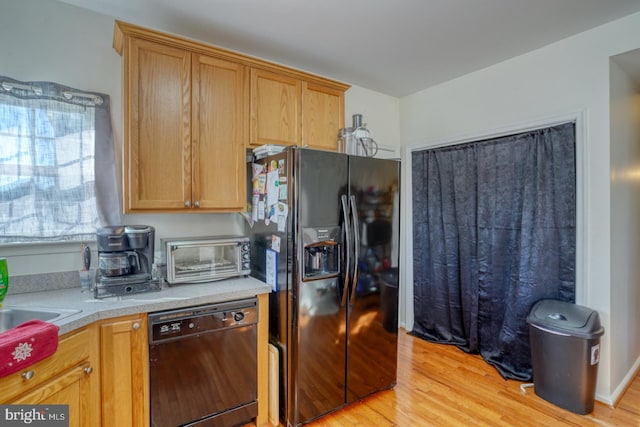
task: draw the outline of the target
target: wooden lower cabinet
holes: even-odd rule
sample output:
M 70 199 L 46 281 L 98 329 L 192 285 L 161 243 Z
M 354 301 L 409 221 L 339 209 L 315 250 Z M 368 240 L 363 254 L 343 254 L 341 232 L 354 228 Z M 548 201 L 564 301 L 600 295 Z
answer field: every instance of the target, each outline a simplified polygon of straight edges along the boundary
M 88 377 L 92 368 L 90 364 L 87 363 L 76 366 L 69 370 L 64 372 L 57 377 L 15 400 L 13 404 L 28 404 L 69 405 L 69 427 L 83 427 L 89 425 L 95 425 L 95 421 L 91 414 L 87 397 L 90 392 L 90 381 Z
M 112 319 L 100 323 L 101 369 L 102 426 L 135 427 L 149 425 L 149 394 L 147 314 L 139 314 L 133 316 L 129 316 Z
M 256 426 L 270 426 L 269 419 L 269 392 L 268 388 L 269 374 L 268 360 L 269 330 L 269 294 L 261 294 L 257 296 L 258 298 L 258 331 L 257 338 L 258 342 L 257 349 L 257 385 L 258 407 L 258 414 L 256 421 Z
M 99 381 L 98 342 L 94 327 L 90 326 L 60 337 L 57 351 L 51 356 L 25 369 L 0 379 L 0 403 L 29 405 L 34 404 L 61 404 L 69 406 L 69 427 L 75 427 L 94 426 L 99 425 L 100 412 L 99 401 Z

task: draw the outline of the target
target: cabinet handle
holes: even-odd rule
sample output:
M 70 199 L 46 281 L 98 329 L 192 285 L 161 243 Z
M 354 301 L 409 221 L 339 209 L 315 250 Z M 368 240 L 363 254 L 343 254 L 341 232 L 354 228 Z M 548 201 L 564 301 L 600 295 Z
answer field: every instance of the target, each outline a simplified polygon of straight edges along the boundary
M 23 379 L 27 381 L 32 379 L 34 377 L 35 373 L 34 371 L 30 370 L 29 371 L 23 372 L 22 375 Z
M 185 207 L 189 208 L 190 206 L 191 208 L 191 204 L 190 200 L 186 200 L 188 201 L 185 201 Z
M 88 367 L 84 368 L 84 370 L 85 374 L 89 375 L 90 374 L 93 372 L 93 368 L 91 367 Z
M 138 330 L 140 328 L 140 324 L 139 322 L 135 322 L 132 324 L 132 328 L 135 330 Z
M 199 201 L 195 201 L 194 205 L 197 209 L 198 208 L 200 207 L 200 203 Z

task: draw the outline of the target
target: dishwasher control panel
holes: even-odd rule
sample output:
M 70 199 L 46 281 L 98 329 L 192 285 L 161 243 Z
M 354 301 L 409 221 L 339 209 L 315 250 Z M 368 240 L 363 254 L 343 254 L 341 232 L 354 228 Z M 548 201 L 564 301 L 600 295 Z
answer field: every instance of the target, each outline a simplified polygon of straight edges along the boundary
M 149 314 L 149 337 L 150 343 L 196 334 L 211 333 L 221 330 L 257 324 L 257 298 L 228 302 L 192 307 Z

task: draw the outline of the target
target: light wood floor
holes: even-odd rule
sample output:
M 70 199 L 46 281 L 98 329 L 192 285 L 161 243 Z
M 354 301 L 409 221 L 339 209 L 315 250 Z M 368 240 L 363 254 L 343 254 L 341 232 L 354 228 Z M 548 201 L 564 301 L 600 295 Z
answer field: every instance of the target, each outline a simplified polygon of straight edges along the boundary
M 524 395 L 520 390 L 521 382 L 504 380 L 495 369 L 486 363 L 478 356 L 469 355 L 452 346 L 433 344 L 409 335 L 403 330 L 399 330 L 398 383 L 395 389 L 381 392 L 361 402 L 356 403 L 307 425 L 311 427 L 436 426 L 635 426 L 640 426 L 640 376 L 637 376 L 615 408 L 596 402 L 594 411 L 590 415 L 581 416 L 562 409 L 538 397 L 530 387 Z

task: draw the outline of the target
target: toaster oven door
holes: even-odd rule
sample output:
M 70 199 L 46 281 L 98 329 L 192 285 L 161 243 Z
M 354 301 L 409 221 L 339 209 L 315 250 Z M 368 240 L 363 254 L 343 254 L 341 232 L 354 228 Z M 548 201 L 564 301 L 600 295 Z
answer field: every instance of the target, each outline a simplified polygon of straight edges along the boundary
M 207 282 L 242 275 L 242 242 L 218 242 L 210 241 L 207 242 L 168 244 L 167 253 L 167 280 L 170 284 Z

